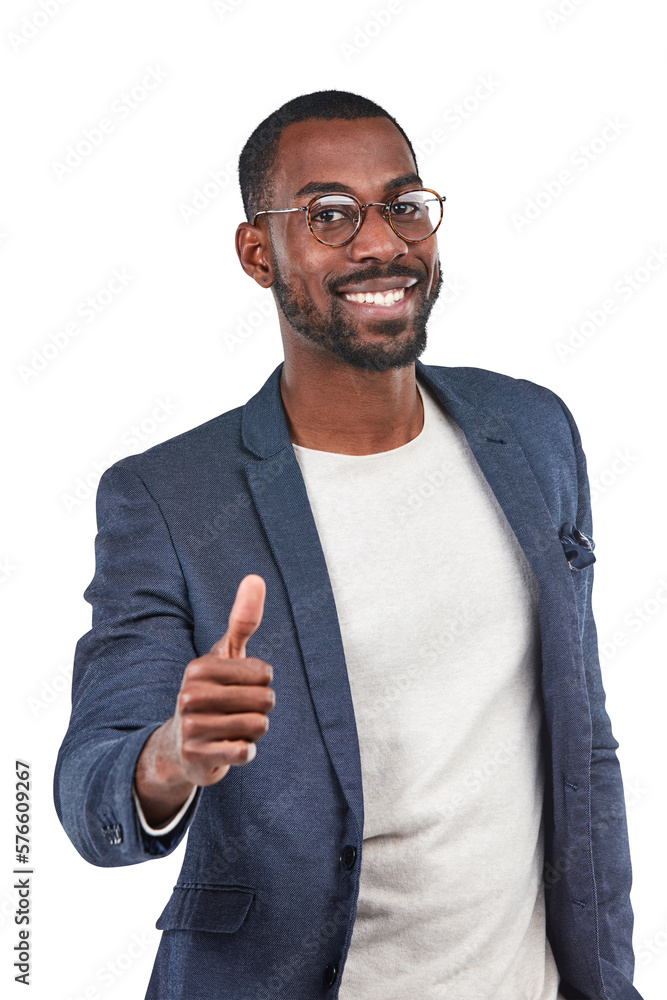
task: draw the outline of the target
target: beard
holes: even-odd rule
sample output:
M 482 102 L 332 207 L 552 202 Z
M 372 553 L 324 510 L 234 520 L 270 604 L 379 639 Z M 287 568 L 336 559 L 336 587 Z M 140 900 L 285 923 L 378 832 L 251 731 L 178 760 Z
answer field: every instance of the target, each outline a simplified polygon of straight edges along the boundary
M 344 286 L 384 277 L 416 277 L 419 283 L 414 285 L 412 294 L 421 296 L 412 317 L 365 320 L 361 317 L 355 325 L 333 286 L 328 289 L 332 302 L 328 314 L 320 312 L 308 296 L 294 291 L 283 278 L 274 248 L 274 280 L 271 287 L 281 311 L 294 330 L 308 340 L 331 352 L 356 369 L 380 372 L 413 364 L 425 351 L 427 340 L 426 323 L 443 285 L 442 270 L 438 255 L 438 277 L 431 296 L 427 297 L 422 288 L 420 275 L 397 263 L 382 268 L 375 266 L 339 281 L 339 285 Z M 360 324 L 382 335 L 384 339 L 366 338 L 359 332 Z M 407 327 L 412 327 L 412 336 L 399 337 Z

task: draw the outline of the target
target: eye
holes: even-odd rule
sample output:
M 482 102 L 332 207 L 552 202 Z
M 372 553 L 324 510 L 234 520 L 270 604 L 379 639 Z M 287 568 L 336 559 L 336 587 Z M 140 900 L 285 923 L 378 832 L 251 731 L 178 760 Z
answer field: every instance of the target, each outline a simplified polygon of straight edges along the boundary
M 392 215 L 404 218 L 413 214 L 419 210 L 419 206 L 414 203 L 404 202 L 395 202 L 392 206 Z
M 332 208 L 323 208 L 314 214 L 311 214 L 312 221 L 318 224 L 329 224 L 340 221 L 349 216 L 349 211 L 346 213 L 343 209 L 330 207 Z
M 313 201 L 310 214 L 311 224 L 318 230 L 326 229 L 339 231 L 348 227 L 354 227 L 356 223 L 358 210 L 356 203 L 348 199 L 343 195 L 326 195 Z

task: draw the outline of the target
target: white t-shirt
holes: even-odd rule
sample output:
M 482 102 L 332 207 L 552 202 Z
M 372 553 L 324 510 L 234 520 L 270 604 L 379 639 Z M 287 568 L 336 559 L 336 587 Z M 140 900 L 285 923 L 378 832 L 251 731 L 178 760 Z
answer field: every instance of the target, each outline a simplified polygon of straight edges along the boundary
M 422 433 L 401 448 L 364 456 L 341 455 L 294 445 L 330 575 L 349 676 L 360 748 L 365 816 L 357 914 L 339 995 L 340 1000 L 560 1000 L 559 975 L 545 929 L 542 820 L 544 779 L 540 734 L 543 717 L 537 580 L 461 430 L 420 380 L 418 384 L 425 409 Z

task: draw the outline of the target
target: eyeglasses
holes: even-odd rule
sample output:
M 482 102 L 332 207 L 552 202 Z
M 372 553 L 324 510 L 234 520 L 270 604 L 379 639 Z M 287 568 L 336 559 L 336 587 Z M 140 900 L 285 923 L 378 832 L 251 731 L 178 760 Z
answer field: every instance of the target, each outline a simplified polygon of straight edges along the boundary
M 443 216 L 443 204 L 446 199 L 430 189 L 419 188 L 403 192 L 382 203 L 361 203 L 354 195 L 335 193 L 315 196 L 306 206 L 276 210 L 266 210 L 257 212 L 252 222 L 255 226 L 258 216 L 276 213 L 306 212 L 306 220 L 310 231 L 317 241 L 328 246 L 342 246 L 350 242 L 359 231 L 364 220 L 366 209 L 374 205 L 382 207 L 382 213 L 394 232 L 403 240 L 410 243 L 419 243 L 431 237 L 439 227 Z

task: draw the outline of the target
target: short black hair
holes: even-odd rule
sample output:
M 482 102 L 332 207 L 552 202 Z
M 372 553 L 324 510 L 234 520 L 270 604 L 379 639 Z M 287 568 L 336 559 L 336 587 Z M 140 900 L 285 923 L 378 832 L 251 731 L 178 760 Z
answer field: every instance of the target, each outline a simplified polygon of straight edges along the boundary
M 385 117 L 392 121 L 406 141 L 416 165 L 416 156 L 410 140 L 397 121 L 384 109 L 373 101 L 361 95 L 339 90 L 325 90 L 301 95 L 285 103 L 261 122 L 247 140 L 240 154 L 238 167 L 241 192 L 246 218 L 250 223 L 271 195 L 271 173 L 275 163 L 279 142 L 284 128 L 290 124 L 311 119 L 344 119 L 351 120 L 374 117 Z

